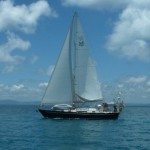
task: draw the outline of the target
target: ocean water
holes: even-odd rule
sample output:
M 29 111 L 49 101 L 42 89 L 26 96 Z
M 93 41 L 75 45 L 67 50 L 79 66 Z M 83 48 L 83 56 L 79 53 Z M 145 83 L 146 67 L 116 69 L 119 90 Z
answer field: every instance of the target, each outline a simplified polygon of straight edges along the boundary
M 30 105 L 31 106 L 25 105 L 0 105 L 0 150 L 150 150 L 150 107 L 126 107 L 121 114 L 118 120 L 74 120 L 52 119 L 44 119 L 39 112 L 36 112 L 36 106 Z

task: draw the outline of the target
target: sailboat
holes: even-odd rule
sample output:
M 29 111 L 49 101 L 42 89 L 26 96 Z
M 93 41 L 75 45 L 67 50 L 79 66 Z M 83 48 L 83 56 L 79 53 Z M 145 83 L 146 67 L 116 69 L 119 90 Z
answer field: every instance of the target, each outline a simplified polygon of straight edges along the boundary
M 95 64 L 89 52 L 86 40 L 84 34 L 83 29 L 80 22 L 78 14 L 75 12 L 64 43 L 53 72 L 50 79 L 45 92 L 38 110 L 44 117 L 48 118 L 52 118 L 81 119 L 118 119 L 120 112 L 116 103 L 110 104 L 105 102 L 103 98 L 101 87 L 97 74 Z M 113 109 L 109 109 L 108 106 L 113 106 Z

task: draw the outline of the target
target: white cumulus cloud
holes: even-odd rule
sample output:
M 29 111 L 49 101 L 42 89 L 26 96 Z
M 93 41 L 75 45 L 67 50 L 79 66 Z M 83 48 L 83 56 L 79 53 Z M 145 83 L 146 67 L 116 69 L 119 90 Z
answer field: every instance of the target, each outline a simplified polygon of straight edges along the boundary
M 0 62 L 5 62 L 16 63 L 24 58 L 18 55 L 12 55 L 12 52 L 17 49 L 22 51 L 27 50 L 30 46 L 30 42 L 22 40 L 21 38 L 13 33 L 8 32 L 7 35 L 7 42 L 5 44 L 1 44 L 0 47 Z
M 35 30 L 39 20 L 41 18 L 44 16 L 53 17 L 57 17 L 57 13 L 50 6 L 47 0 L 39 0 L 32 3 L 28 5 L 24 4 L 17 4 L 12 0 L 1 0 L 0 3 L 0 32 L 4 32 L 4 35 L 6 35 L 7 41 L 4 43 L 0 43 L 0 57 L 1 69 L 2 67 L 1 72 L 10 72 L 14 71 L 18 69 L 18 65 L 22 64 L 26 58 L 21 51 L 23 51 L 28 50 L 31 45 L 30 41 L 24 40 L 20 37 L 15 34 L 16 30 L 29 34 L 30 33 L 34 33 Z M 30 62 L 33 64 L 38 60 L 38 56 L 34 56 Z
M 22 84 L 18 84 L 20 85 L 14 85 L 9 89 L 12 91 L 18 91 L 22 89 L 23 87 L 24 89 L 24 85 Z
M 145 82 L 147 80 L 147 76 L 130 76 L 132 77 L 128 77 L 125 81 L 127 83 L 133 83 L 137 84 Z
M 150 1 L 145 0 L 139 1 L 132 0 L 130 4 L 126 7 L 120 15 L 119 19 L 115 24 L 112 34 L 109 37 L 108 44 L 107 42 L 107 47 L 109 51 L 115 53 L 120 56 L 123 57 L 130 59 L 136 58 L 137 59 L 144 62 L 149 62 L 150 60 L 150 16 Z
M 3 0 L 1 1 L 0 2 L 0 31 L 3 31 L 13 29 L 17 29 L 27 33 L 33 33 L 37 24 L 37 23 L 41 16 L 48 16 L 57 17 L 57 13 L 51 8 L 46 0 L 40 0 L 33 3 L 29 5 L 28 6 L 24 4 L 20 5 L 15 5 L 13 1 L 11 0 Z
M 4 67 L 3 72 L 11 72 L 15 70 L 17 65 L 21 64 L 25 59 L 25 57 L 21 55 L 16 53 L 15 55 L 16 50 L 17 51 L 23 51 L 27 50 L 30 46 L 30 42 L 28 41 L 26 41 L 22 39 L 18 36 L 13 33 L 9 32 L 7 32 L 7 42 L 3 44 L 0 45 L 0 63 L 4 63 L 5 65 L 5 69 Z
M 147 85 L 150 86 L 150 81 L 149 82 L 148 80 Z
M 54 65 L 49 65 L 47 69 L 41 68 L 39 69 L 39 73 L 44 75 L 51 76 L 52 73 L 55 67 Z
M 49 84 L 46 82 L 41 82 L 43 83 L 39 83 L 39 87 L 43 88 L 44 86 L 44 88 Z
M 41 100 L 42 96 L 43 96 L 44 88 L 32 87 L 25 86 L 24 84 L 16 84 L 8 85 L 0 83 L 0 96 L 1 94 L 0 100 L 8 100 L 6 99 L 12 100 L 16 100 L 20 102 L 23 101 L 37 101 Z
M 120 10 L 122 11 L 118 11 L 118 19 L 114 24 L 114 28 L 113 26 L 112 33 L 108 36 L 108 40 L 106 46 L 107 50 L 112 53 L 115 54 L 120 57 L 128 59 L 136 59 L 143 62 L 150 62 L 150 16 L 150 1 L 148 0 L 95 0 L 62 0 L 62 4 L 65 6 L 74 6 L 91 9 L 100 10 L 115 11 L 116 13 L 116 9 Z
M 51 75 L 53 71 L 55 66 L 54 65 L 50 65 L 47 70 L 47 73 L 45 73 L 49 76 L 51 76 Z
M 120 0 L 114 0 L 116 1 L 112 0 L 62 0 L 62 4 L 65 6 L 76 6 L 86 8 L 99 10 L 110 9 L 114 9 L 119 8 L 119 9 L 124 7 L 128 4 L 130 0 L 124 0 L 126 1 Z
M 149 100 L 150 94 L 150 89 L 149 84 L 150 78 L 148 76 L 144 75 L 139 75 L 141 76 L 132 76 L 124 77 L 120 79 L 113 84 L 108 84 L 104 86 L 103 86 L 102 90 L 103 88 L 104 95 L 106 100 L 112 100 L 112 98 L 115 98 L 119 92 L 123 93 L 120 95 L 122 100 L 124 100 L 125 103 L 150 103 L 150 98 Z

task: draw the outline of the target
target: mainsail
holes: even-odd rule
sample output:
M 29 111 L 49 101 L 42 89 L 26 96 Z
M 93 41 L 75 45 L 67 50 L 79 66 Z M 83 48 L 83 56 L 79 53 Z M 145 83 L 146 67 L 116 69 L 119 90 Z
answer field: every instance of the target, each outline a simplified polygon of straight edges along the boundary
M 41 104 L 72 104 L 73 102 L 86 101 L 93 101 L 102 100 L 102 94 L 99 81 L 97 76 L 95 64 L 90 55 L 88 49 L 86 41 L 84 35 L 77 13 L 75 13 L 72 23 L 70 27 L 65 41 L 59 57 L 57 61 L 56 65 L 49 82 L 45 93 L 42 100 Z M 75 63 L 73 65 L 71 58 L 71 43 L 73 27 L 75 30 L 74 40 L 75 44 L 74 53 L 74 57 L 73 59 Z
M 75 33 L 75 89 L 77 96 L 76 95 L 77 101 L 83 100 L 84 101 L 90 101 L 101 100 L 103 99 L 99 81 L 97 76 L 96 67 L 94 62 L 91 57 L 89 53 L 87 44 L 85 38 L 84 33 L 79 20 L 77 13 L 76 13 L 74 17 Z

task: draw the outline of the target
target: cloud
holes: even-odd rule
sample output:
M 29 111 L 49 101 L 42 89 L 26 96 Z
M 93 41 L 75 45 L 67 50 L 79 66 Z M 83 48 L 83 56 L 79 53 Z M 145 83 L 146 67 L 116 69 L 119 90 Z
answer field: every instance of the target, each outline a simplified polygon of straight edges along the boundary
M 119 95 L 120 91 L 121 93 L 121 95 L 120 96 L 122 100 L 124 100 L 125 103 L 149 103 L 150 105 L 150 99 L 149 101 L 150 93 L 150 85 L 149 87 L 150 78 L 148 76 L 142 75 L 140 76 L 133 76 L 123 77 L 115 82 L 110 84 L 106 84 L 102 86 L 103 91 L 105 100 L 108 101 L 114 100 L 112 99 L 115 98 Z
M 145 0 L 139 1 L 132 0 L 129 5 L 125 8 L 121 14 L 120 13 L 119 19 L 115 24 L 112 34 L 109 36 L 107 44 L 107 48 L 110 52 L 115 53 L 120 56 L 128 59 L 132 59 L 135 58 L 143 62 L 149 62 L 150 60 L 150 43 L 149 45 L 150 39 L 150 6 L 150 1 Z
M 0 45 L 0 62 L 6 62 L 15 63 L 19 63 L 17 62 L 23 59 L 21 56 L 17 55 L 12 55 L 12 52 L 15 50 L 19 50 L 23 51 L 28 49 L 30 46 L 30 42 L 22 40 L 21 38 L 13 33 L 7 32 L 7 43 Z
M 107 10 L 120 8 L 124 8 L 130 1 L 131 0 L 124 0 L 126 1 L 120 0 L 114 0 L 116 1 L 112 0 L 62 0 L 62 4 L 65 6 L 76 6 L 86 8 L 98 10 L 103 10 L 107 9 Z
M 106 44 L 106 47 L 108 51 L 122 58 L 129 59 L 127 60 L 136 59 L 143 62 L 150 62 L 150 16 L 150 1 L 148 0 L 114 0 L 62 0 L 62 4 L 65 6 L 74 6 L 91 9 L 98 10 L 105 10 L 113 12 L 116 12 L 116 9 L 120 11 L 118 11 L 119 16 L 117 21 L 114 24 L 114 26 L 112 32 L 108 37 L 108 40 Z
M 36 27 L 38 21 L 42 16 L 46 16 L 57 17 L 57 13 L 51 8 L 46 0 L 40 0 L 29 5 L 28 6 L 24 4 L 20 5 L 15 5 L 13 1 L 11 0 L 4 0 L 0 1 L 0 31 L 2 31 L 14 29 L 20 30 L 27 33 L 33 33 Z
M 51 75 L 53 71 L 55 66 L 54 65 L 50 65 L 47 70 L 47 73 L 45 73 L 49 76 L 51 76 Z
M 0 96 L 1 94 L 0 100 L 8 100 L 6 99 L 12 100 L 16 100 L 21 102 L 22 101 L 31 101 L 29 102 L 36 101 L 40 101 L 44 93 L 44 89 L 45 91 L 44 85 L 43 88 L 36 86 L 38 87 L 30 87 L 26 86 L 23 84 L 16 84 L 10 85 L 2 84 L 1 82 L 0 87 Z
M 22 84 L 18 84 L 20 85 L 14 85 L 9 89 L 12 91 L 18 91 L 24 88 L 24 85 Z
M 31 45 L 32 44 L 28 41 L 24 40 L 18 36 L 14 33 L 17 29 L 18 30 L 25 33 L 34 33 L 35 30 L 37 25 L 40 18 L 44 16 L 55 17 L 57 17 L 57 13 L 52 9 L 46 0 L 40 0 L 30 4 L 31 5 L 20 4 L 22 5 L 16 5 L 13 0 L 1 0 L 0 3 L 0 32 L 4 32 L 6 34 L 7 38 L 7 42 L 5 43 L 0 43 L 0 63 L 4 64 L 0 66 L 5 66 L 1 69 L 2 71 L 0 72 L 11 72 L 17 70 L 19 65 L 23 63 L 26 58 L 22 53 L 19 52 L 23 51 L 28 50 Z M 33 64 L 38 60 L 38 56 L 34 56 L 30 62 Z
M 126 83 L 137 84 L 145 82 L 147 79 L 147 77 L 145 76 L 140 76 L 134 77 L 136 76 L 130 76 L 132 77 L 128 77 L 127 80 L 126 78 L 124 82 Z
M 142 76 L 130 76 L 121 80 L 120 82 L 123 84 L 124 84 L 123 92 L 125 96 L 127 102 L 132 103 L 150 103 L 149 96 L 150 98 L 150 94 L 148 86 L 147 82 L 148 83 L 149 81 L 149 77 L 148 77 L 144 75 Z
M 150 81 L 149 82 L 148 80 L 147 85 L 150 86 Z
M 113 99 L 118 97 L 119 94 L 121 98 L 126 103 L 150 103 L 149 96 L 150 98 L 150 88 L 149 84 L 150 78 L 146 76 L 142 75 L 144 76 L 130 76 L 117 81 L 114 82 L 116 83 L 106 84 L 102 85 L 102 88 L 105 100 L 108 101 L 112 101 Z M 6 85 L 1 82 L 0 85 L 0 95 L 1 95 L 0 99 L 10 99 L 22 101 L 32 101 L 37 100 L 35 101 L 40 101 L 45 91 L 45 89 L 48 83 L 46 82 L 40 82 L 35 84 L 38 84 L 33 86 L 35 87 L 28 86 L 25 84 L 20 83 L 11 85 Z
M 55 66 L 53 65 L 49 65 L 47 69 L 40 68 L 39 71 L 40 74 L 44 75 L 51 76 L 51 75 L 53 71 Z
M 42 88 L 45 87 L 43 88 L 47 87 L 48 83 L 46 82 L 41 82 L 43 83 L 39 83 L 38 87 Z
M 16 51 L 26 51 L 30 46 L 30 42 L 28 41 L 26 41 L 22 39 L 18 36 L 13 33 L 9 32 L 7 32 L 7 42 L 3 44 L 0 45 L 0 61 L 1 63 L 5 63 L 5 69 L 4 67 L 3 72 L 12 72 L 16 67 L 18 65 L 24 61 L 25 59 L 26 58 L 21 55 L 17 54 Z

